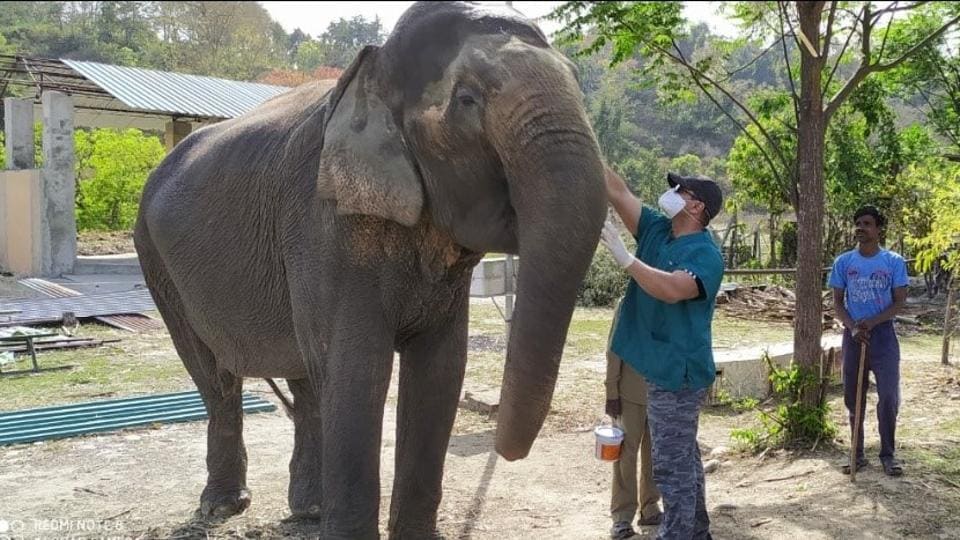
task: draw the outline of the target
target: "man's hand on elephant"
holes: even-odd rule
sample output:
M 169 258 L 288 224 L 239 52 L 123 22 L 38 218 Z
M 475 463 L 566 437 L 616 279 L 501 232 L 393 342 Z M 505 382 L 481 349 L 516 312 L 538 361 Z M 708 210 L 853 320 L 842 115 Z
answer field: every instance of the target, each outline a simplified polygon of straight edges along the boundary
M 616 226 L 608 220 L 605 222 L 601 237 L 602 244 L 609 250 L 620 267 L 627 268 L 635 261 L 634 255 L 630 254 L 622 240 Z
M 618 398 L 613 399 L 607 399 L 605 406 L 605 413 L 611 417 L 615 418 L 620 416 L 622 412 L 621 400 Z

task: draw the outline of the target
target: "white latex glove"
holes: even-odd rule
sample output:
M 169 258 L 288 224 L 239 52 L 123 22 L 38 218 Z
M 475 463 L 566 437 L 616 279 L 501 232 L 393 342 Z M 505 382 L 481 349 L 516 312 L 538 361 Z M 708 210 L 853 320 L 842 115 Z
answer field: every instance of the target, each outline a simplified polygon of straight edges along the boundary
M 626 268 L 633 264 L 635 258 L 626 248 L 615 225 L 609 221 L 606 221 L 601 235 L 601 243 L 608 249 L 619 266 Z

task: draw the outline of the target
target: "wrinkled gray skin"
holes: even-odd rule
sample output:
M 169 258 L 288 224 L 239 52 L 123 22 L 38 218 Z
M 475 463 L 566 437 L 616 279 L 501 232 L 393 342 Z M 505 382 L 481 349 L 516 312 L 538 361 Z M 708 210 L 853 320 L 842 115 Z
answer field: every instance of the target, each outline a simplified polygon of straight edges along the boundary
M 389 525 L 391 538 L 434 536 L 444 461 L 465 370 L 470 275 L 485 252 L 519 253 L 521 261 L 516 309 L 503 380 L 495 449 L 509 461 L 526 457 L 548 411 L 576 294 L 595 249 L 606 209 L 598 148 L 586 117 L 573 66 L 553 49 L 536 27 L 512 11 L 494 11 L 465 4 L 416 4 L 407 11 L 384 46 L 364 49 L 328 96 L 311 83 L 271 100 L 242 117 L 199 130 L 181 142 L 152 175 L 145 189 L 134 237 L 145 277 L 179 354 L 202 395 L 209 414 L 206 486 L 200 498 L 204 514 L 227 515 L 242 512 L 250 502 L 242 431 L 241 386 L 243 377 L 286 378 L 294 399 L 295 443 L 290 469 L 289 504 L 294 515 L 322 518 L 323 538 L 377 538 L 380 493 L 379 464 L 383 412 L 395 351 L 401 353 L 395 475 Z

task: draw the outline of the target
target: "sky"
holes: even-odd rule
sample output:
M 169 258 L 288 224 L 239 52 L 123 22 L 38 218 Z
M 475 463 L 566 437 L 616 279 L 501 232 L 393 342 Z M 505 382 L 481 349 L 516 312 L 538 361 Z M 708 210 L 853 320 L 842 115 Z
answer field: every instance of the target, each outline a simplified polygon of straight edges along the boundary
M 387 35 L 402 14 L 413 2 L 405 1 L 386 2 L 382 1 L 351 2 L 265 1 L 260 3 L 288 33 L 299 27 L 304 32 L 316 37 L 323 33 L 329 24 L 341 18 L 348 19 L 360 14 L 369 20 L 378 15 Z M 692 21 L 708 23 L 714 32 L 728 37 L 734 35 L 736 29 L 732 23 L 716 13 L 719 2 L 684 2 L 686 16 Z M 533 18 L 544 16 L 562 3 L 558 1 L 513 1 L 513 7 L 528 17 Z M 539 26 L 548 35 L 559 29 L 560 25 L 552 21 L 542 21 Z M 502 1 L 481 2 L 480 4 L 503 5 Z

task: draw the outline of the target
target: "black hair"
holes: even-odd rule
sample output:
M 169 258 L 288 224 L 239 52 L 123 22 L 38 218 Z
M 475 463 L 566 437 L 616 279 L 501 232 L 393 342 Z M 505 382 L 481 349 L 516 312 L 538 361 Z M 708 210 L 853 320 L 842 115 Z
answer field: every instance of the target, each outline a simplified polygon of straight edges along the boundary
M 858 209 L 855 213 L 853 218 L 854 224 L 861 216 L 869 215 L 873 217 L 878 228 L 883 228 L 886 224 L 886 219 L 880 211 L 875 206 L 867 205 Z

